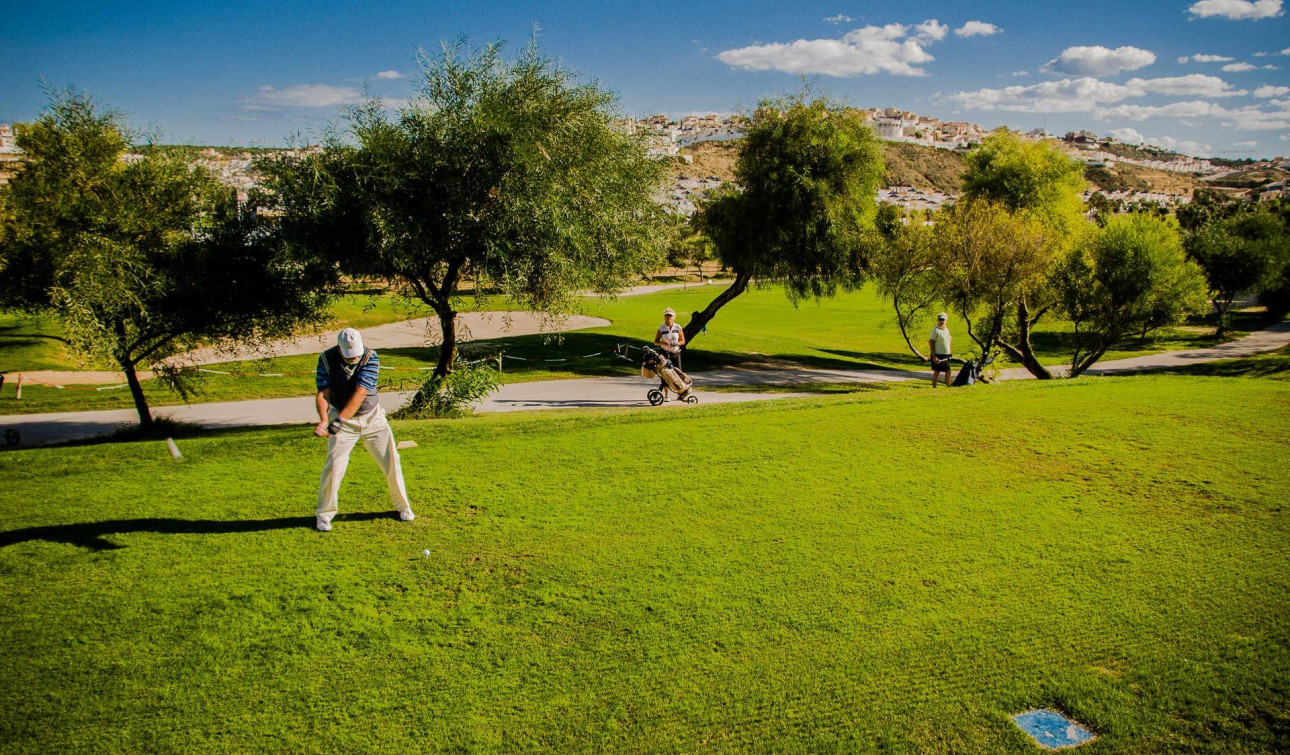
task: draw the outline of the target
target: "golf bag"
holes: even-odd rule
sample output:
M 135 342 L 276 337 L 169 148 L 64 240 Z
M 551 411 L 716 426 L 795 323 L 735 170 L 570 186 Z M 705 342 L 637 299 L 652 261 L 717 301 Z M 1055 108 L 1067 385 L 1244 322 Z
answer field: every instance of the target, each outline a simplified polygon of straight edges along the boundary
M 966 361 L 953 382 L 954 387 L 970 386 L 979 381 L 983 381 L 982 375 L 984 368 L 993 362 L 997 354 L 985 354 L 977 359 Z

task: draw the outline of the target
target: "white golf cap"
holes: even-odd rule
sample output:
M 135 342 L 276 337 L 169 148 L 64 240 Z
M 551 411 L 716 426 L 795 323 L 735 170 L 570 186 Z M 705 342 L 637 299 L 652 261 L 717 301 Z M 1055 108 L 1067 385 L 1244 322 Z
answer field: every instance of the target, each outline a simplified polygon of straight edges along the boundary
M 360 356 L 364 353 L 364 346 L 361 334 L 355 329 L 351 328 L 347 328 L 339 332 L 337 339 L 337 343 L 340 353 L 344 358 L 351 359 Z
M 947 313 L 943 312 L 938 314 L 937 319 L 938 321 L 942 320 L 946 320 L 949 318 L 948 317 Z
M 664 316 L 670 315 L 675 316 L 675 311 L 671 308 L 669 307 L 664 310 Z

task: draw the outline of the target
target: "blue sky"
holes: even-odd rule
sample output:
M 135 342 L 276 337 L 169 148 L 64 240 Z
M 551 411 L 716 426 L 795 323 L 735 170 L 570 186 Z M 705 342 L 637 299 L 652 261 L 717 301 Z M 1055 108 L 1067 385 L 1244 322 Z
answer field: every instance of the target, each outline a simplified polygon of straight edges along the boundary
M 769 95 L 794 91 L 805 73 L 831 94 L 862 107 L 894 106 L 941 118 L 1027 129 L 1045 125 L 1054 133 L 1082 128 L 1200 153 L 1232 157 L 1290 155 L 1290 24 L 1281 0 L 1187 0 L 1061 4 L 985 2 L 686 2 L 353 2 L 319 4 L 298 2 L 26 3 L 9 7 L 0 30 L 0 122 L 32 119 L 45 101 L 38 82 L 76 86 L 127 113 L 135 127 L 161 131 L 169 143 L 281 145 L 291 133 L 314 134 L 363 88 L 388 98 L 407 98 L 416 92 L 416 51 L 465 34 L 477 44 L 502 39 L 521 45 L 537 23 L 544 51 L 618 93 L 625 114 L 730 112 Z

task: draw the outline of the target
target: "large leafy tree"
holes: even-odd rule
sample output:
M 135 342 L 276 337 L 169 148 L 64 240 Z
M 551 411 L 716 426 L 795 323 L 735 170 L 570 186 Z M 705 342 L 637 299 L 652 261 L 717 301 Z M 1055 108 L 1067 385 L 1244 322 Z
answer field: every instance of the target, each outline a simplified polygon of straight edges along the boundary
M 1053 274 L 1053 284 L 1061 310 L 1073 324 L 1070 377 L 1078 376 L 1092 366 L 1105 352 L 1124 337 L 1180 322 L 1189 314 L 1204 311 L 1207 305 L 1206 284 L 1200 266 L 1185 257 L 1176 221 L 1137 213 L 1110 217 L 1103 228 L 1087 235 L 1070 252 Z
M 865 236 L 873 230 L 876 211 L 875 193 L 884 173 L 881 145 L 857 111 L 841 108 L 822 98 L 797 97 L 762 102 L 750 121 L 736 163 L 735 184 L 713 194 L 702 205 L 695 222 L 713 242 L 722 265 L 734 272 L 734 282 L 701 311 L 694 312 L 684 329 L 687 342 L 692 342 L 723 306 L 745 291 L 754 280 L 783 283 L 790 300 L 834 295 L 839 285 L 854 283 L 856 271 L 864 268 Z
M 287 334 L 301 324 L 322 320 L 333 268 L 286 255 L 259 219 L 239 206 L 232 190 L 217 185 L 210 175 L 175 156 L 152 150 L 142 156 L 128 154 L 132 137 L 121 114 L 98 107 L 89 96 L 72 90 L 52 92 L 50 103 L 35 122 L 16 126 L 16 142 L 24 154 L 24 166 L 0 196 L 0 302 L 9 307 L 57 312 L 63 322 L 71 349 L 86 362 L 111 361 L 125 373 L 144 431 L 152 429 L 152 417 L 137 374 L 139 366 L 155 363 L 198 344 L 235 340 L 252 342 Z M 170 372 L 172 387 L 184 389 L 183 372 Z
M 1223 219 L 1210 220 L 1187 238 L 1187 252 L 1203 269 L 1213 296 L 1213 303 L 1218 315 L 1217 335 L 1223 335 L 1231 325 L 1230 310 L 1237 297 L 1275 285 L 1271 282 L 1282 270 L 1283 260 L 1290 256 L 1287 252 L 1290 237 L 1282 220 L 1269 210 L 1261 208 L 1256 211 L 1235 214 Z
M 941 212 L 934 229 L 934 248 L 939 282 L 943 298 L 962 319 L 970 336 L 984 355 L 998 346 L 1040 379 L 1052 378 L 1051 373 L 1039 362 L 1030 346 L 1030 329 L 1046 309 L 1032 315 L 1027 304 L 1046 286 L 1055 246 L 1051 229 L 1036 215 L 1026 212 L 1010 212 L 1003 205 L 983 200 L 966 203 Z M 1004 339 L 1011 324 L 1017 328 L 1010 340 Z
M 968 201 L 984 199 L 1001 205 L 1011 212 L 1026 211 L 1036 214 L 1048 225 L 1069 232 L 1081 223 L 1085 209 L 1081 194 L 1085 187 L 1084 166 L 1078 161 L 1068 157 L 1048 141 L 1028 141 L 1011 131 L 997 131 L 985 138 L 980 146 L 967 155 L 962 196 Z
M 963 214 L 965 222 L 999 224 L 1001 229 L 1027 229 L 1021 236 L 1027 241 L 1007 255 L 1010 267 L 1003 271 L 1013 282 L 1005 286 L 1002 278 L 990 284 L 992 291 L 983 301 L 989 301 L 992 326 L 986 332 L 996 332 L 993 313 L 1010 312 L 1005 322 L 999 322 L 995 344 L 1039 379 L 1050 379 L 1051 373 L 1037 361 L 1030 338 L 1033 328 L 1052 307 L 1053 301 L 1047 279 L 1052 266 L 1091 225 L 1084 217 L 1084 204 L 1079 196 L 1084 188 L 1083 166 L 1046 141 L 1028 141 L 1009 131 L 999 131 L 986 138 L 980 147 L 969 154 L 964 179 L 963 202 L 966 206 L 987 203 L 1017 217 L 1017 223 L 1004 222 L 994 210 Z M 985 245 L 983 249 L 994 249 L 994 243 L 983 237 L 968 234 Z M 961 305 L 966 301 L 961 287 L 954 300 Z M 1006 293 L 1011 297 L 1007 301 L 988 298 Z
M 319 152 L 267 161 L 262 167 L 286 236 L 298 247 L 335 260 L 349 273 L 387 277 L 436 312 L 443 337 L 436 376 L 451 372 L 457 347 L 456 309 L 463 280 L 473 282 L 476 293 L 495 289 L 530 309 L 555 313 L 566 310 L 577 291 L 611 293 L 636 275 L 656 268 L 662 257 L 661 209 L 655 201 L 666 166 L 647 155 L 645 142 L 614 126 L 614 96 L 594 83 L 582 83 L 530 44 L 515 59 L 504 58 L 500 44 L 473 51 L 460 41 L 433 57 L 423 55 L 420 95 L 394 115 L 377 100 L 347 111 L 348 138 L 331 137 Z

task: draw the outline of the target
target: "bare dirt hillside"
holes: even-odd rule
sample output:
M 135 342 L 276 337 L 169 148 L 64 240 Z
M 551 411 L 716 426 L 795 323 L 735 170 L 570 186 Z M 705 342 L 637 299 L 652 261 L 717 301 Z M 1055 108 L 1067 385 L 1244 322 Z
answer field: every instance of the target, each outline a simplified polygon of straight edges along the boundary
M 1158 192 L 1179 195 L 1190 196 L 1198 181 L 1194 175 L 1157 170 L 1124 163 L 1118 163 L 1113 167 L 1089 166 L 1085 172 L 1086 180 L 1091 184 L 1090 188 L 1107 192 L 1120 191 Z
M 953 151 L 906 143 L 886 142 L 884 157 L 887 171 L 885 186 L 906 186 L 952 194 L 961 192 L 965 163 L 963 154 Z
M 676 176 L 688 176 L 704 178 L 711 176 L 723 181 L 734 180 L 734 167 L 741 139 L 722 142 L 701 142 L 682 149 L 680 154 L 692 156 L 693 160 L 692 165 L 679 159 L 674 161 L 673 166 Z

